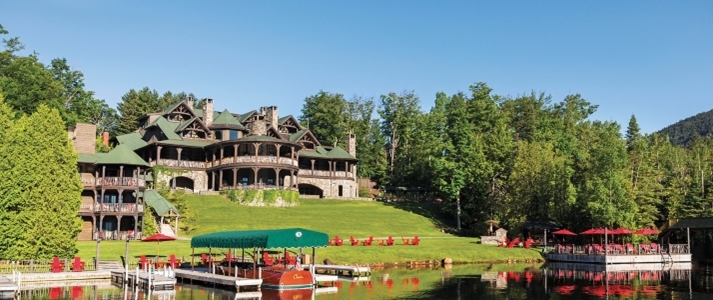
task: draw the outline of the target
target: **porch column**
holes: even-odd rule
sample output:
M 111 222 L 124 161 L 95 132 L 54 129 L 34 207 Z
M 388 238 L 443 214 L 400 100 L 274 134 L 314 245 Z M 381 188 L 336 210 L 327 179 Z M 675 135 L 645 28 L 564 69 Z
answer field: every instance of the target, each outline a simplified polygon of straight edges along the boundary
M 211 173 L 212 179 L 212 181 L 213 187 L 211 188 L 215 191 L 217 191 L 216 179 L 215 172 L 216 171 L 212 171 Z
M 122 188 L 118 190 L 119 194 L 119 202 L 120 204 L 123 203 L 123 193 L 124 189 Z
M 140 175 L 142 175 L 141 171 L 141 167 L 137 167 L 136 174 L 136 180 L 137 178 L 136 185 L 137 187 L 140 186 L 138 182 L 138 179 L 140 179 Z M 132 176 L 133 178 L 133 173 Z
M 275 185 L 279 188 L 281 187 L 279 173 L 280 169 L 278 168 L 273 168 L 274 171 L 276 176 L 275 177 Z
M 291 174 L 291 183 L 294 188 L 297 188 L 298 186 L 298 171 L 292 171 Z
M 224 157 L 224 148 L 222 145 L 220 148 L 220 152 L 219 165 L 222 165 L 223 163 L 223 161 L 222 161 Z
M 175 224 L 174 232 L 177 237 L 178 234 L 178 227 L 179 217 L 180 216 L 176 215 Z
M 101 182 L 101 186 L 104 186 L 105 181 L 104 181 L 106 170 L 106 166 L 102 166 L 102 175 L 101 179 L 102 177 L 100 184 Z
M 233 144 L 234 155 L 233 158 L 233 163 L 237 163 L 238 149 L 238 144 Z
M 290 147 L 291 151 L 291 159 L 294 160 L 295 160 L 295 156 L 294 147 L 292 147 L 294 146 Z
M 255 163 L 259 162 L 258 161 L 259 151 L 260 143 L 253 143 L 254 148 L 255 152 Z
M 256 185 L 257 185 L 258 181 L 258 171 L 259 169 L 255 167 L 252 168 L 254 172 L 254 180 L 253 184 Z
M 121 230 L 121 225 L 120 227 L 121 221 L 122 216 L 117 215 L 116 217 L 117 219 L 117 234 L 120 234 Z
M 329 162 L 328 160 L 329 172 L 329 176 L 332 177 L 334 176 L 333 170 L 334 168 L 333 169 L 333 164 L 334 162 L 330 160 Z
M 135 215 L 133 216 L 134 220 L 134 239 L 136 234 L 138 227 L 137 229 L 138 225 L 138 215 Z
M 104 215 L 100 214 L 99 229 L 100 232 L 103 232 L 104 230 L 103 225 L 103 221 Z
M 223 176 L 223 170 L 220 170 L 219 173 L 219 180 L 218 184 L 219 190 L 222 190 Z
M 276 156 L 279 164 L 280 153 L 280 150 L 281 146 L 282 145 L 279 144 L 275 145 L 276 149 Z
M 211 167 L 215 167 L 215 150 L 213 147 L 211 150 L 212 159 L 211 160 Z
M 156 158 L 156 163 L 159 164 L 160 164 L 160 155 L 162 147 L 163 146 L 157 146 L 156 149 L 157 149 Z
M 311 161 L 311 170 L 310 175 L 314 175 L 314 168 L 315 160 L 313 159 L 309 160 Z
M 233 168 L 233 186 L 234 190 L 237 185 L 237 168 Z
M 118 185 L 123 186 L 123 180 L 122 180 L 124 176 L 123 169 L 123 165 L 120 165 L 118 179 Z
M 94 215 L 92 215 L 92 241 L 96 235 L 97 231 L 97 223 L 96 216 Z
M 101 191 L 100 198 L 98 201 L 99 210 L 100 212 L 103 211 L 103 206 L 102 204 L 104 200 L 105 189 L 102 187 Z
M 176 151 L 177 149 L 177 154 L 178 166 L 180 167 L 181 158 L 182 148 L 177 148 Z

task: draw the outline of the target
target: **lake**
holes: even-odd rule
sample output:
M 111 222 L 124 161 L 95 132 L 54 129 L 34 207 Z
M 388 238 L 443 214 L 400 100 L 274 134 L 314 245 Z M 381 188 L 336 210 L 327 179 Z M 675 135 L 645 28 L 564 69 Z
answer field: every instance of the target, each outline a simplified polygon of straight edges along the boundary
M 702 261 L 691 264 L 611 266 L 606 269 L 602 266 L 575 264 L 492 264 L 460 265 L 449 268 L 424 268 L 418 269 L 394 268 L 375 270 L 371 277 L 325 285 L 315 293 L 311 291 L 273 291 L 267 290 L 237 294 L 231 290 L 186 284 L 178 284 L 175 291 L 151 293 L 135 292 L 105 283 L 83 286 L 48 287 L 22 292 L 19 299 L 177 299 L 260 299 L 267 300 L 288 299 L 292 300 L 321 299 L 327 300 L 360 299 L 506 299 L 510 300 L 527 299 L 713 299 L 713 262 Z

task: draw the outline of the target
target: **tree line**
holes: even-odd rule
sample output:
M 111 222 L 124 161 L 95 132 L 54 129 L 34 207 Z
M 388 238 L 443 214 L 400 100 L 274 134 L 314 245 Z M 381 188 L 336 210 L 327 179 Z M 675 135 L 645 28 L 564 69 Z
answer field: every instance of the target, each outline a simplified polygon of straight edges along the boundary
M 510 97 L 494 94 L 491 88 L 481 82 L 470 86 L 467 92 L 436 94 L 432 108 L 426 112 L 422 111 L 419 98 L 412 92 L 390 93 L 380 96 L 377 105 L 373 99 L 355 98 L 347 101 L 342 94 L 321 91 L 305 99 L 300 120 L 308 125 L 322 143 L 329 145 L 343 145 L 343 134 L 350 130 L 356 132 L 359 177 L 369 177 L 382 186 L 427 187 L 442 203 L 441 207 L 452 219 L 457 228 L 482 229 L 486 221 L 494 220 L 510 229 L 519 230 L 526 221 L 553 221 L 573 230 L 581 230 L 594 226 L 641 228 L 654 226 L 654 222 L 671 218 L 713 216 L 710 186 L 713 182 L 713 141 L 707 137 L 696 136 L 685 146 L 674 144 L 663 134 L 642 134 L 633 114 L 623 137 L 622 128 L 617 122 L 593 120 L 589 117 L 599 108 L 578 94 L 573 94 L 556 103 L 545 93 L 533 93 Z

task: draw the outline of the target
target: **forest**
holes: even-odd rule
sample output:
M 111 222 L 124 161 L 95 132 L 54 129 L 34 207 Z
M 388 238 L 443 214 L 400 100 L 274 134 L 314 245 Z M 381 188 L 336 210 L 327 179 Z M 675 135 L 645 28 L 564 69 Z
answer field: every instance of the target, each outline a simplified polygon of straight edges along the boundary
M 357 135 L 358 176 L 372 179 L 380 186 L 419 187 L 440 201 L 443 212 L 452 218 L 454 227 L 465 230 L 476 229 L 487 220 L 494 220 L 508 228 L 520 228 L 525 221 L 551 220 L 575 231 L 595 226 L 624 227 L 636 229 L 653 226 L 656 221 L 671 218 L 713 216 L 713 203 L 709 186 L 713 183 L 713 142 L 709 137 L 693 134 L 685 144 L 672 141 L 666 133 L 642 134 L 633 114 L 625 128 L 615 122 L 594 120 L 590 117 L 599 107 L 577 93 L 556 100 L 545 93 L 527 93 L 514 97 L 499 95 L 484 82 L 476 82 L 464 91 L 450 95 L 443 93 L 436 94 L 429 110 L 425 111 L 415 91 L 385 93 L 377 98 L 354 97 L 350 99 L 339 93 L 320 91 L 305 98 L 299 120 L 310 128 L 323 145 L 343 145 L 345 136 L 350 130 Z M 71 68 L 66 59 L 56 58 L 46 65 L 41 62 L 37 53 L 22 56 L 24 45 L 16 38 L 8 38 L 0 55 L 0 91 L 16 119 L 33 113 L 45 106 L 58 112 L 66 128 L 78 122 L 98 124 L 98 131 L 108 131 L 114 136 L 137 130 L 137 117 L 162 109 L 193 94 L 168 92 L 160 93 L 147 87 L 125 93 L 115 109 L 86 89 L 82 72 Z M 0 26 L 0 34 L 9 33 Z

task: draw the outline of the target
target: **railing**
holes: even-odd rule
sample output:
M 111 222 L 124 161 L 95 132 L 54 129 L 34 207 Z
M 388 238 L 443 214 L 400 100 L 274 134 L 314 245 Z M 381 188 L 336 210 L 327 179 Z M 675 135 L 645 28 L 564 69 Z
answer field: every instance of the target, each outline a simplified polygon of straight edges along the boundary
M 227 186 L 223 186 L 219 189 L 224 190 L 257 190 L 255 189 L 264 190 L 296 190 L 295 188 L 284 186 L 277 185 L 263 184 L 256 184 L 252 185 L 247 185 Z
M 93 205 L 94 211 L 109 212 L 143 212 L 144 208 L 142 204 L 132 203 L 100 203 Z
M 670 254 L 690 254 L 690 250 L 688 245 L 686 244 L 668 244 L 668 245 L 665 250 Z
M 169 167 L 175 167 L 196 168 L 204 168 L 206 167 L 206 163 L 201 161 L 197 161 L 183 160 L 180 161 L 171 159 L 160 159 L 159 164 Z
M 12 274 L 13 271 L 18 271 L 22 273 L 47 273 L 51 272 L 53 260 L 0 260 L 0 274 Z M 85 263 L 83 269 L 86 271 L 92 271 L 96 270 L 94 260 L 93 258 L 83 257 L 80 260 Z M 72 272 L 74 258 L 60 258 L 60 262 L 64 264 L 63 271 L 66 272 Z
M 104 177 L 98 179 L 98 185 L 109 186 L 124 186 L 141 187 L 145 187 L 145 180 L 140 178 L 126 177 Z
M 84 186 L 95 186 L 97 182 L 96 183 L 96 178 L 90 175 L 82 175 L 81 178 L 82 181 Z
M 128 236 L 132 240 L 142 240 L 142 232 L 126 231 L 118 231 L 102 231 L 94 232 L 93 237 L 94 240 L 97 240 L 100 235 L 102 240 L 126 240 Z
M 82 203 L 80 206 L 80 211 L 85 212 L 93 212 L 94 210 L 95 205 L 93 204 L 88 204 Z
M 252 163 L 263 164 L 279 164 L 284 165 L 297 166 L 298 162 L 290 158 L 283 157 L 269 156 L 260 156 L 248 155 L 250 156 L 225 157 L 221 159 L 217 159 L 213 162 L 213 166 L 223 165 L 228 164 L 248 164 Z

